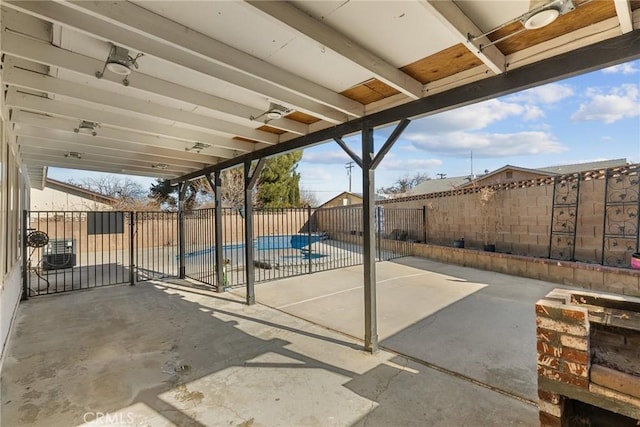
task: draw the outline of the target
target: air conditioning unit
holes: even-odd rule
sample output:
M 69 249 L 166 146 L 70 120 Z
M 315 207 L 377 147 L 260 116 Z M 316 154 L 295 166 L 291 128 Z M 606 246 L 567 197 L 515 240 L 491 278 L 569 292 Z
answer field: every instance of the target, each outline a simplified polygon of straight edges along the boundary
M 42 261 L 42 268 L 45 270 L 51 270 L 71 268 L 76 265 L 75 239 L 50 239 L 48 244 L 44 247 L 44 251 Z

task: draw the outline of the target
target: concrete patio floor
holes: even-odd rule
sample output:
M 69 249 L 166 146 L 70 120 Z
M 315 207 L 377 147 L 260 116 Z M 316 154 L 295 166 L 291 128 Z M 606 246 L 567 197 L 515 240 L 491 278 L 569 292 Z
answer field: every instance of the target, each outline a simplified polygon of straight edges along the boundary
M 526 400 L 535 400 L 535 359 L 533 301 L 555 285 L 408 258 L 399 263 L 378 263 L 380 331 L 383 345 L 392 350 L 371 355 L 362 351 L 362 342 L 355 338 L 362 335 L 361 268 L 355 267 L 256 285 L 257 299 L 267 305 L 244 306 L 240 290 L 219 295 L 185 281 L 149 282 L 134 286 L 117 286 L 56 296 L 34 298 L 20 306 L 2 371 L 2 425 L 65 426 L 81 425 L 200 426 L 538 426 L 537 408 Z
M 377 288 L 378 330 L 381 347 L 397 353 L 457 373 L 519 398 L 537 402 L 536 331 L 534 307 L 536 302 L 551 290 L 561 286 L 557 284 L 436 262 L 416 257 L 406 257 L 394 261 L 377 263 Z M 359 339 L 364 339 L 362 265 L 343 269 L 338 272 L 325 272 L 256 285 L 256 297 L 258 302 Z M 245 289 L 236 289 L 234 293 L 243 297 Z

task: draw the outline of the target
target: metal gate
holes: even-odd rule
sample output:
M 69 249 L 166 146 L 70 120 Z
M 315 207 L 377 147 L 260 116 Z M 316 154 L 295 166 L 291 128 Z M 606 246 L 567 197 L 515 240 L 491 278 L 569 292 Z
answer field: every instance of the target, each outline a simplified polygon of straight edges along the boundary
M 23 287 L 26 296 L 46 295 L 173 276 L 177 273 L 177 251 L 176 214 L 169 212 L 135 212 L 109 211 L 94 212 L 74 211 L 25 211 L 23 222 Z

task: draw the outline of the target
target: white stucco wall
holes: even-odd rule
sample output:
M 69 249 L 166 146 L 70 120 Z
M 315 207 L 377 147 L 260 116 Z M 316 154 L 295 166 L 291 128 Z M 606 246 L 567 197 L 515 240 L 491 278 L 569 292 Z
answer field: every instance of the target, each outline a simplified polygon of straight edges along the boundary
M 77 211 L 81 210 L 85 211 L 89 210 L 96 211 L 112 210 L 112 206 L 101 203 L 53 189 L 49 188 L 43 190 L 31 189 L 31 199 L 30 210 L 35 211 Z

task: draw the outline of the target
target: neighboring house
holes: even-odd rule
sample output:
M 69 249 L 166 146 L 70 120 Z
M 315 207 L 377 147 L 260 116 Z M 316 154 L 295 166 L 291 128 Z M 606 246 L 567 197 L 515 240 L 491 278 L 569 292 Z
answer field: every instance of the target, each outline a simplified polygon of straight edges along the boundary
M 457 188 L 464 188 L 472 186 L 485 186 L 500 183 L 507 183 L 574 173 L 618 167 L 624 166 L 628 164 L 627 159 L 615 159 L 611 160 L 554 166 L 533 169 L 509 165 L 506 165 L 494 171 L 479 176 L 472 180 L 470 176 L 464 176 L 439 179 L 431 179 L 423 182 L 402 196 L 411 196 L 441 192 L 451 190 Z
M 434 193 L 452 190 L 466 183 L 470 182 L 469 176 L 462 176 L 458 177 L 454 177 L 437 179 L 429 179 L 419 184 L 415 187 L 407 192 L 398 196 L 400 197 Z
M 33 211 L 97 211 L 112 210 L 117 200 L 71 184 L 55 180 L 50 178 L 45 178 L 45 190 L 31 189 L 30 208 Z
M 326 208 L 343 206 L 358 205 L 363 203 L 363 199 L 360 194 L 352 193 L 344 191 L 318 207 L 322 208 Z

